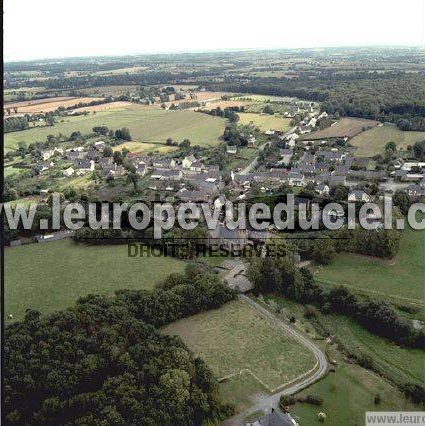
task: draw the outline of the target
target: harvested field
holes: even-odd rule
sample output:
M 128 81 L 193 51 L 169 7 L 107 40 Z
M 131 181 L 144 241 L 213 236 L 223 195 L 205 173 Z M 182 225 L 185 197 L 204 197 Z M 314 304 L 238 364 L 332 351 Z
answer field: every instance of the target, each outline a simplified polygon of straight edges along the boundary
M 58 97 L 39 99 L 16 102 L 5 103 L 4 108 L 24 107 L 26 106 L 43 104 L 44 103 L 63 101 L 71 99 L 75 99 L 75 97 L 63 96 L 65 97 Z
M 375 127 L 379 124 L 377 121 L 365 119 L 358 118 L 344 117 L 335 124 L 322 130 L 318 131 L 308 134 L 303 135 L 299 140 L 313 140 L 317 139 L 338 138 L 348 137 L 350 138 L 355 136 L 367 129 Z
M 88 112 L 97 111 L 95 112 L 102 111 L 114 111 L 129 107 L 152 108 L 152 106 L 138 104 L 134 104 L 128 101 L 115 101 L 117 102 L 112 102 L 104 104 L 97 105 L 78 108 L 73 111 L 80 112 L 81 112 L 90 111 Z
M 120 151 L 124 148 L 127 148 L 130 152 L 135 153 L 156 153 L 165 154 L 172 151 L 176 150 L 176 147 L 164 145 L 157 143 L 147 143 L 132 141 L 115 146 L 112 151 Z
M 266 131 L 270 129 L 282 131 L 288 131 L 291 127 L 290 125 L 291 119 L 287 118 L 283 118 L 275 115 L 270 115 L 251 113 L 238 113 L 240 119 L 239 123 L 242 124 L 247 125 L 251 123 L 262 131 Z
M 119 86 L 111 85 L 109 86 L 90 87 L 82 90 L 79 92 L 87 96 L 97 96 L 101 97 L 114 96 L 118 96 L 125 95 L 129 93 L 132 94 L 136 94 L 139 86 L 125 85 Z
M 103 71 L 98 71 L 91 74 L 97 76 L 97 75 L 101 76 L 106 75 L 110 75 L 131 74 L 135 74 L 140 73 L 146 70 L 149 67 L 141 66 L 134 66 L 132 67 L 126 67 L 115 69 Z
M 201 101 L 206 101 L 221 100 L 221 97 L 226 95 L 227 96 L 233 96 L 233 94 L 232 93 L 218 92 L 212 92 L 206 91 L 204 92 L 195 92 L 196 98 L 196 100 Z
M 223 109 L 225 108 L 234 107 L 238 106 L 238 107 L 251 105 L 252 103 L 251 101 L 233 100 L 225 100 L 227 101 L 221 100 L 216 100 L 218 101 L 213 101 L 209 104 L 208 105 L 206 109 L 210 109 L 208 110 L 214 109 L 219 107 Z
M 102 98 L 80 97 L 57 97 L 51 98 L 27 101 L 5 104 L 4 108 L 18 108 L 18 114 L 33 113 L 38 113 L 55 111 L 58 107 L 70 107 L 81 102 L 82 103 L 88 103 L 94 101 L 102 100 Z

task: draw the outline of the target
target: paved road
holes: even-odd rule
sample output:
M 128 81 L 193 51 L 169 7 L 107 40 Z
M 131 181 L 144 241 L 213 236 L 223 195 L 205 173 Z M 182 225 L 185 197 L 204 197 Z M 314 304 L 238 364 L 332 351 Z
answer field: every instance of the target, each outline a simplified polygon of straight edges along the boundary
M 278 408 L 280 397 L 282 395 L 288 395 L 295 394 L 326 375 L 328 368 L 328 364 L 326 356 L 316 344 L 275 316 L 259 304 L 248 297 L 244 295 L 239 295 L 240 298 L 263 314 L 265 316 L 273 321 L 287 333 L 295 338 L 304 346 L 313 353 L 318 362 L 318 366 L 314 372 L 310 375 L 301 379 L 297 382 L 281 391 L 272 395 L 263 398 L 248 409 L 231 419 L 230 423 L 234 425 L 242 425 L 245 417 L 259 410 L 269 410 L 272 408 Z

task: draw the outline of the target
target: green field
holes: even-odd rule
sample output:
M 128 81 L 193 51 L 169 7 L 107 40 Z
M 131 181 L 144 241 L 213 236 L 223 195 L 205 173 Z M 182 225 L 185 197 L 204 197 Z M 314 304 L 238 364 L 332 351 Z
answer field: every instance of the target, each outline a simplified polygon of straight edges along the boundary
M 383 410 L 418 410 L 392 384 L 379 377 L 375 374 L 348 361 L 342 353 L 338 351 L 336 343 L 331 345 L 316 340 L 331 360 L 337 360 L 336 373 L 330 373 L 320 381 L 304 390 L 298 395 L 317 394 L 324 398 L 324 404 L 320 407 L 299 403 L 290 409 L 291 414 L 298 418 L 301 425 L 320 424 L 317 420 L 317 411 L 324 411 L 328 416 L 327 423 L 333 425 L 354 425 L 363 424 L 362 419 L 366 410 L 374 411 Z M 331 335 L 335 335 L 338 340 L 351 351 L 368 355 L 372 358 L 373 362 L 387 377 L 399 382 L 422 382 L 425 378 L 425 356 L 423 351 L 402 348 L 388 341 L 370 333 L 352 321 L 342 316 L 325 315 L 318 312 L 317 320 Z M 304 318 L 305 306 L 278 296 L 267 296 L 266 301 L 269 309 L 273 311 L 276 304 L 280 309 L 280 316 L 287 318 L 291 316 L 296 316 L 296 326 L 309 334 L 311 339 L 317 339 L 316 321 Z M 377 393 L 381 394 L 382 402 L 380 406 L 374 406 L 373 400 Z
M 385 339 L 379 337 L 369 332 L 362 327 L 346 317 L 333 315 L 320 315 L 319 319 L 331 335 L 334 335 L 351 351 L 358 354 L 360 353 L 368 355 L 372 358 L 375 365 L 388 377 L 392 380 L 399 383 L 412 382 L 424 383 L 425 377 L 425 353 L 419 349 L 407 349 L 399 346 Z
M 321 425 L 317 418 L 317 413 L 321 411 L 328 415 L 325 424 L 332 425 L 363 425 L 366 411 L 413 411 L 421 409 L 412 404 L 396 389 L 384 380 L 364 369 L 356 365 L 345 363 L 341 360 L 335 373 L 330 373 L 323 379 L 297 395 L 304 396 L 311 394 L 320 395 L 324 401 L 323 406 L 316 406 L 305 403 L 298 403 L 290 407 L 290 414 L 302 425 Z M 374 405 L 374 398 L 378 394 L 382 397 L 379 405 Z
M 332 263 L 318 270 L 315 274 L 316 280 L 326 285 L 344 285 L 380 296 L 391 297 L 404 301 L 412 301 L 418 303 L 424 303 L 425 243 L 425 232 L 406 229 L 402 235 L 399 252 L 394 260 L 388 261 L 376 258 L 345 253 L 339 254 Z
M 404 149 L 418 141 L 425 140 L 425 132 L 411 131 L 401 131 L 395 126 L 387 126 L 382 126 L 367 130 L 361 133 L 349 141 L 351 145 L 357 148 L 355 152 L 356 156 L 373 156 L 383 152 L 386 144 L 391 141 L 396 142 L 398 149 Z
M 260 128 L 260 130 L 265 131 L 269 129 L 284 131 L 291 129 L 290 123 L 291 119 L 285 118 L 280 117 L 272 115 L 262 115 L 254 113 L 238 113 L 240 119 L 239 123 L 244 125 L 249 124 L 252 122 L 255 126 Z
M 134 140 L 140 142 L 156 142 L 165 143 L 166 139 L 170 137 L 179 142 L 187 138 L 194 144 L 205 146 L 219 144 L 219 138 L 223 133 L 226 123 L 225 119 L 191 111 L 166 111 L 155 107 L 150 108 L 134 106 L 116 111 L 101 111 L 87 116 L 67 117 L 63 123 L 59 122 L 53 127 L 36 128 L 18 132 L 6 133 L 4 140 L 5 150 L 15 149 L 19 141 L 23 141 L 28 144 L 38 141 L 44 141 L 47 135 L 61 133 L 68 136 L 74 131 L 80 131 L 84 134 L 91 133 L 94 126 L 105 125 L 112 129 L 128 127 Z
M 235 392 L 234 397 L 238 402 L 247 398 L 246 383 L 250 383 L 250 393 L 261 392 L 266 388 L 254 380 L 249 372 L 238 374 L 241 370 L 248 369 L 264 382 L 269 389 L 273 389 L 294 379 L 314 367 L 315 359 L 313 355 L 296 341 L 246 303 L 242 301 L 235 301 L 228 304 L 217 310 L 211 311 L 178 321 L 163 328 L 163 332 L 174 335 L 180 335 L 191 350 L 208 364 L 217 378 L 221 378 L 236 373 L 234 377 L 227 379 L 223 384 L 228 393 Z
M 111 245 L 93 246 L 77 245 L 68 239 L 37 244 L 31 244 L 5 250 L 5 315 L 13 314 L 14 320 L 21 320 L 27 308 L 34 308 L 43 313 L 48 313 L 71 306 L 77 298 L 91 293 L 104 294 L 111 294 L 118 289 L 150 289 L 158 282 L 173 272 L 181 272 L 185 266 L 185 262 L 169 257 L 142 257 L 128 258 L 127 245 Z
M 22 169 L 11 166 L 8 166 L 4 168 L 4 175 L 5 177 L 10 176 L 14 174 L 19 173 L 23 170 Z

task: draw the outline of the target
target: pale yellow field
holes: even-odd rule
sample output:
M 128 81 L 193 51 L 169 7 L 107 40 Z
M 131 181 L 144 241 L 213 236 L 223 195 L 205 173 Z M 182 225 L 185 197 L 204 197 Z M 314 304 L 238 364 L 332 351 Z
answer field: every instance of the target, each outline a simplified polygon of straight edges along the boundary
M 110 75 L 131 74 L 136 74 L 144 71 L 148 68 L 147 67 L 139 66 L 136 66 L 132 67 L 125 67 L 117 69 L 110 70 L 104 71 L 98 71 L 91 74 L 93 75 Z
M 70 107 L 81 102 L 82 103 L 89 103 L 89 102 L 101 100 L 103 98 L 79 97 L 81 98 L 71 97 L 58 97 L 54 98 L 50 98 L 41 100 L 26 101 L 7 104 L 3 108 L 17 107 L 18 109 L 17 114 L 34 113 L 50 112 L 55 110 L 60 107 Z
M 217 100 L 221 100 L 221 97 L 226 95 L 230 96 L 234 95 L 232 93 L 218 92 L 212 92 L 206 91 L 204 92 L 195 92 L 196 98 L 196 100 L 201 101 L 206 101 L 211 100 L 209 101 Z
M 113 148 L 114 151 L 120 151 L 124 148 L 127 148 L 130 152 L 135 153 L 142 153 L 157 152 L 163 154 L 170 152 L 176 149 L 176 147 L 163 145 L 159 144 L 131 141 L 118 145 Z
M 207 109 L 212 109 L 220 107 L 221 109 L 238 106 L 238 107 L 251 105 L 252 103 L 251 101 L 233 100 L 218 100 L 210 103 L 206 108 Z
M 240 119 L 239 123 L 246 125 L 251 123 L 255 126 L 259 128 L 263 131 L 270 129 L 284 131 L 291 129 L 290 123 L 291 119 L 270 115 L 262 115 L 254 113 L 238 113 Z
M 136 108 L 145 109 L 159 108 L 159 106 L 153 106 L 140 104 L 136 104 L 128 101 L 118 101 L 114 102 L 91 106 L 83 107 L 75 109 L 74 111 L 79 112 L 90 111 L 88 112 L 97 111 L 95 112 L 104 111 L 118 111 L 127 108 L 138 109 Z

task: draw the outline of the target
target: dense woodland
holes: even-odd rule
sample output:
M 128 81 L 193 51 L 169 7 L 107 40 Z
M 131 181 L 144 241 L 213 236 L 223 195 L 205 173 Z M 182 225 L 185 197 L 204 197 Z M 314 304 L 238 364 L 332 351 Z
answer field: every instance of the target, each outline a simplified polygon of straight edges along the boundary
M 28 310 L 24 321 L 9 325 L 5 331 L 5 398 L 3 408 L 6 414 L 6 424 L 26 424 L 39 425 L 62 424 L 99 425 L 111 424 L 118 425 L 138 424 L 151 425 L 199 425 L 208 420 L 215 421 L 223 419 L 232 413 L 232 408 L 221 403 L 218 398 L 216 381 L 202 360 L 194 357 L 179 338 L 160 334 L 156 328 L 178 319 L 206 310 L 216 308 L 235 298 L 235 293 L 212 275 L 207 274 L 194 265 L 190 265 L 184 274 L 174 274 L 155 291 L 118 291 L 114 297 L 92 295 L 79 299 L 72 308 L 42 318 L 37 311 Z
M 277 79 L 253 78 L 248 80 L 229 79 L 222 83 L 215 83 L 208 85 L 208 89 L 248 93 L 263 94 L 273 96 L 289 96 L 309 100 L 323 102 L 323 109 L 331 114 L 338 114 L 342 116 L 352 116 L 396 123 L 403 130 L 425 130 L 425 77 L 419 74 L 389 73 L 363 73 L 359 72 L 341 76 L 324 73 L 323 75 L 306 73 L 295 79 L 281 78 Z

